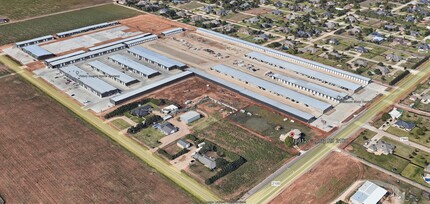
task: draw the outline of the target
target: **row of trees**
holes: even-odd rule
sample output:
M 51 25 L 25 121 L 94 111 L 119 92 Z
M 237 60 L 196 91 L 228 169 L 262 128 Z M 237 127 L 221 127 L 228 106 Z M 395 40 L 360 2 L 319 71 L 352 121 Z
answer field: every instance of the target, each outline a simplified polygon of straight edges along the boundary
M 107 119 L 111 118 L 116 116 L 123 115 L 125 112 L 130 111 L 136 108 L 140 105 L 142 104 L 146 104 L 150 102 L 158 106 L 166 104 L 168 101 L 164 99 L 160 99 L 148 98 L 139 101 L 127 104 L 119 107 L 113 111 L 105 115 L 104 117 Z
M 238 157 L 240 158 L 228 164 L 221 168 L 221 170 L 213 176 L 205 180 L 205 182 L 208 186 L 209 185 L 213 183 L 217 180 L 230 173 L 234 171 L 239 168 L 239 167 L 245 163 L 246 163 L 246 159 L 242 157 Z
M 169 154 L 166 150 L 162 149 L 160 149 L 159 148 L 158 153 L 164 156 L 170 160 L 173 160 L 186 153 L 190 151 L 189 150 L 185 148 L 181 150 L 180 151 L 173 155 Z

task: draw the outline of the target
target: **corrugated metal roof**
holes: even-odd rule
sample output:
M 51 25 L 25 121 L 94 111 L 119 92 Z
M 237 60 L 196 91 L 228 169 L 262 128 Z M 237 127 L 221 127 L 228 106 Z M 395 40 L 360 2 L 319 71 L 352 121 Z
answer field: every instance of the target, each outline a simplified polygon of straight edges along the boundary
M 275 73 L 277 74 L 273 74 L 273 77 L 285 81 L 292 83 L 307 89 L 312 90 L 319 93 L 323 94 L 336 99 L 342 99 L 348 95 L 345 93 L 336 91 L 319 85 L 314 83 L 309 82 L 299 79 L 294 78 L 279 74 Z
M 132 40 L 124 42 L 124 44 L 128 45 L 126 46 L 130 46 L 130 45 L 143 40 L 148 40 L 154 38 L 154 40 L 159 38 L 157 37 L 159 36 L 155 35 L 151 34 L 153 35 L 149 35 L 145 37 Z
M 166 31 L 160 32 L 164 35 L 167 35 L 171 33 L 173 33 L 179 31 L 183 31 L 183 28 L 173 28 L 175 29 L 171 29 Z
M 351 198 L 352 203 L 357 204 L 375 204 L 379 202 L 380 200 L 387 192 L 386 190 L 369 181 L 366 181 Z
M 186 65 L 178 61 L 164 56 L 154 52 L 148 49 L 144 48 L 140 46 L 129 48 L 128 51 L 145 58 L 155 62 L 169 68 L 176 66 L 181 67 L 185 66 Z
M 194 68 L 189 68 L 188 70 L 202 77 L 227 87 L 237 92 L 249 97 L 265 103 L 284 112 L 292 115 L 297 118 L 301 120 L 305 120 L 307 122 L 312 120 L 316 117 L 306 112 L 297 109 L 270 98 L 266 97 L 254 92 L 225 80 Z
M 84 32 L 95 29 L 103 27 L 105 27 L 118 24 L 118 22 L 106 22 L 98 24 L 88 26 L 75 29 L 58 33 L 55 35 L 59 36 L 66 35 L 71 35 L 71 34 Z
M 370 78 L 364 77 L 360 75 L 352 73 L 339 69 L 329 66 L 313 61 L 299 57 L 286 53 L 282 52 L 269 48 L 263 46 L 248 42 L 247 41 L 236 38 L 216 32 L 214 31 L 201 28 L 197 28 L 198 31 L 206 32 L 207 33 L 226 39 L 234 42 L 243 44 L 263 50 L 264 52 L 268 52 L 278 54 L 282 56 L 297 60 L 303 62 L 313 65 L 326 68 L 334 72 L 340 73 L 354 77 L 365 81 L 370 82 L 371 80 Z
M 189 71 L 185 71 L 178 74 L 162 79 L 153 83 L 136 89 L 122 94 L 118 96 L 116 96 L 110 99 L 113 103 L 117 103 L 117 102 L 125 100 L 129 98 L 135 97 L 135 96 L 146 92 L 155 88 L 163 85 L 172 81 L 174 81 L 178 79 L 192 74 L 193 73 Z
M 144 65 L 134 61 L 124 56 L 119 54 L 117 54 L 107 57 L 115 61 L 128 67 L 129 68 L 137 71 L 144 74 L 146 76 L 148 76 L 159 73 L 159 72 L 155 70 Z
M 302 74 L 308 76 L 337 85 L 338 86 L 347 88 L 355 91 L 362 87 L 361 86 L 361 85 L 333 76 L 326 74 L 304 67 L 291 63 L 272 57 L 256 52 L 251 52 L 246 54 L 246 55 L 277 66 L 282 68 L 288 70 Z
M 51 62 L 52 63 L 48 63 L 52 66 L 54 66 L 58 65 L 72 61 L 77 60 L 84 58 L 100 53 L 110 50 L 117 49 L 117 48 L 120 49 L 125 47 L 125 45 L 121 44 L 120 44 L 109 47 L 103 48 L 98 50 L 86 52 L 81 54 L 75 55 L 71 57 L 67 58 L 65 58 Z
M 32 53 L 33 55 L 37 56 L 37 58 L 44 56 L 51 55 L 52 55 L 54 54 L 50 52 L 37 45 L 28 45 L 30 46 L 26 46 L 21 49 L 23 49 L 28 52 Z
M 15 44 L 19 46 L 24 44 L 31 43 L 39 41 L 41 41 L 54 38 L 52 35 L 48 35 L 44 36 L 28 40 L 24 41 L 18 42 Z
M 248 74 L 232 68 L 224 65 L 216 65 L 211 68 L 221 73 L 226 74 L 235 78 L 241 81 L 246 82 L 255 86 L 263 88 L 273 93 L 276 93 L 294 100 L 307 105 L 323 112 L 327 110 L 332 107 L 330 104 L 321 101 L 303 94 L 297 92 L 287 88 L 267 81 L 253 76 Z
M 132 37 L 119 40 L 109 43 L 93 47 L 87 49 L 91 51 L 100 49 L 114 45 L 116 45 L 122 43 L 123 43 L 134 40 L 138 40 L 142 38 L 144 38 L 149 35 L 151 35 L 151 33 L 147 33 L 143 34 L 135 36 Z
M 132 77 L 127 75 L 120 71 L 99 61 L 93 61 L 88 63 L 89 65 L 94 67 L 102 71 L 102 72 L 112 76 L 118 76 L 118 80 L 126 84 L 131 82 L 136 81 L 136 79 Z
M 78 51 L 64 55 L 52 58 L 45 60 L 45 62 L 50 63 L 51 63 L 58 60 L 71 57 L 74 56 L 85 53 L 85 51 L 81 50 L 79 51 Z
M 85 71 L 74 65 L 69 65 L 69 66 L 62 68 L 60 68 L 61 71 L 70 75 L 70 77 L 74 78 L 74 79 L 79 81 L 97 92 L 102 94 L 105 93 L 112 91 L 118 90 L 117 88 L 100 79 L 96 77 L 91 77 L 92 75 Z

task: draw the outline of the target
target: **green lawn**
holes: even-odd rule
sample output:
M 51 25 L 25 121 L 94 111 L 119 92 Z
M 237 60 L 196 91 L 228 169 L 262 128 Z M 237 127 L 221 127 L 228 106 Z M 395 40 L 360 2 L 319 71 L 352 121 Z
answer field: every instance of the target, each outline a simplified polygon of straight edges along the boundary
M 11 24 L 7 24 L 0 26 L 0 45 L 21 41 L 59 32 L 104 22 L 122 19 L 132 17 L 141 14 L 140 12 L 115 5 L 111 4 L 96 7 L 49 16 Z
M 423 178 L 424 170 L 423 168 L 412 164 L 409 164 L 401 173 L 401 175 L 412 180 L 425 186 L 429 186 L 424 180 Z
M 356 143 L 360 145 L 364 145 L 367 140 L 369 140 L 374 137 L 377 133 L 366 129 L 361 132 L 359 137 L 357 137 L 354 141 L 354 143 Z
M 430 147 L 430 130 L 424 131 L 424 135 L 420 135 L 416 132 L 421 128 L 422 129 L 428 128 L 430 123 L 430 118 L 422 116 L 406 111 L 405 110 L 400 119 L 406 121 L 414 122 L 417 126 L 409 132 L 403 130 L 396 127 L 391 127 L 387 129 L 387 132 L 400 137 L 408 137 L 410 141 L 429 147 Z
M 211 124 L 205 128 L 194 132 L 200 138 L 206 138 L 228 151 L 235 153 L 245 158 L 248 161 L 238 169 L 222 178 L 210 186 L 215 191 L 222 195 L 224 199 L 229 200 L 237 199 L 239 194 L 235 194 L 239 191 L 243 193 L 254 186 L 260 181 L 269 175 L 282 165 L 284 161 L 292 156 L 272 143 L 257 137 L 225 120 L 223 120 Z
M 194 1 L 190 1 L 192 2 L 184 4 L 178 6 L 179 8 L 187 10 L 191 10 L 199 8 L 204 6 L 204 4 Z
M 95 5 L 103 3 L 109 3 L 113 1 L 109 0 L 42 0 L 44 1 L 36 0 L 0 0 L 0 15 L 14 20 L 48 14 L 79 8 Z
M 145 129 L 144 129 L 139 132 L 135 134 L 132 134 L 132 136 L 149 146 L 149 147 L 154 148 L 160 145 L 161 144 L 157 141 L 166 136 L 157 129 L 150 127 Z
M 229 116 L 229 118 L 238 123 L 262 135 L 269 137 L 275 141 L 282 142 L 279 140 L 279 136 L 288 132 L 293 129 L 298 129 L 305 134 L 307 139 L 310 139 L 314 136 L 309 127 L 298 122 L 283 121 L 285 117 L 279 114 L 260 107 L 255 105 L 246 108 L 245 111 L 252 113 L 252 116 L 249 116 L 245 113 L 238 112 Z M 276 130 L 275 127 L 279 125 L 283 128 L 280 130 Z
M 117 129 L 122 130 L 126 129 L 132 126 L 129 123 L 122 119 L 116 119 L 110 122 L 117 128 Z
M 133 121 L 137 123 L 140 123 L 144 121 L 146 119 L 135 116 L 131 115 L 129 111 L 125 112 L 127 113 L 124 113 L 125 116 L 129 118 Z

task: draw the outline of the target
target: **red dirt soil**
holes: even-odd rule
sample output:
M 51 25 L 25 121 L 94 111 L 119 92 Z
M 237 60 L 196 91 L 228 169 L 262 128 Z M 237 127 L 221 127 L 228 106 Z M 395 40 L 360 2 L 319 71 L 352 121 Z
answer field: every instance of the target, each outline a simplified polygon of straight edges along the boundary
M 0 80 L 0 90 L 2 94 L 2 100 L 0 100 L 0 113 L 2 120 L 0 124 L 0 172 L 0 193 L 7 203 L 167 203 L 191 203 L 195 201 L 143 163 L 106 138 L 98 134 L 95 130 L 83 123 L 64 108 L 17 76 L 10 76 Z
M 159 35 L 164 31 L 174 28 L 178 28 L 178 27 L 187 29 L 188 30 L 195 30 L 195 28 L 189 25 L 166 19 L 160 16 L 158 16 L 151 14 L 144 14 L 146 15 L 142 15 L 122 20 L 118 21 L 122 24 L 135 29 L 139 30 L 143 32 L 147 32 Z
M 398 188 L 402 191 L 420 191 L 415 188 L 412 190 L 410 185 L 402 182 L 397 182 L 397 179 L 376 169 L 368 167 L 352 157 L 346 155 L 342 153 L 332 153 L 308 172 L 303 175 L 273 200 L 272 199 L 271 204 L 296 203 L 330 203 L 340 195 L 345 190 L 357 180 L 378 180 L 392 185 Z

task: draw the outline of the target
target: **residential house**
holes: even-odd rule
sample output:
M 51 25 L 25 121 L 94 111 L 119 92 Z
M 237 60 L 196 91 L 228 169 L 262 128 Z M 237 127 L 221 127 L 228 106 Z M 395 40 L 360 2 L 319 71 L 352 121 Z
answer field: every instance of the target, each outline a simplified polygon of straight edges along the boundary
M 272 11 L 272 14 L 277 15 L 282 15 L 283 13 L 283 12 L 279 10 L 274 10 L 276 11 Z
M 130 114 L 134 116 L 140 117 L 144 117 L 148 115 L 152 112 L 152 107 L 150 105 L 146 105 L 142 107 L 139 107 L 131 111 Z
M 390 73 L 390 71 L 387 67 L 383 66 L 381 66 L 377 65 L 375 68 L 375 70 L 379 70 L 381 74 L 382 75 L 384 76 Z
M 387 143 L 384 141 L 383 141 L 380 140 L 375 143 L 371 144 L 367 147 L 367 151 L 376 155 L 386 155 L 391 154 L 393 153 L 396 146 L 395 146 L 391 144 Z
M 191 20 L 194 22 L 201 21 L 205 20 L 204 19 L 202 15 L 195 15 L 191 17 Z
M 370 51 L 366 48 L 362 46 L 357 46 L 356 48 L 355 46 L 355 51 L 361 53 L 366 53 Z
M 408 22 L 416 22 L 416 21 L 415 17 L 411 15 L 407 15 L 405 18 L 405 21 Z
M 403 113 L 403 111 L 404 110 L 400 109 L 394 107 L 388 114 L 390 115 L 392 119 L 396 119 L 400 118 Z
M 284 4 L 282 2 L 278 1 L 273 4 L 273 5 L 278 8 L 280 8 L 284 6 Z
M 250 29 L 249 29 L 245 27 L 240 27 L 238 31 L 238 33 L 241 33 L 247 35 L 251 35 L 252 34 Z
M 349 23 L 354 23 L 358 22 L 358 19 L 353 15 L 348 15 L 347 18 Z
M 195 153 L 192 157 L 200 162 L 205 166 L 211 170 L 215 169 L 216 167 L 216 163 L 215 159 L 212 158 L 206 155 L 203 155 L 199 153 Z
M 430 48 L 429 44 L 425 43 L 423 43 L 419 45 L 418 48 L 419 51 L 428 52 L 430 49 Z
M 180 108 L 175 105 L 169 105 L 169 106 L 162 108 L 162 111 L 164 114 L 175 113 L 179 110 L 179 109 Z
M 296 45 L 294 41 L 286 40 L 285 40 L 283 44 L 284 49 L 294 49 Z
M 181 148 L 182 149 L 187 149 L 191 147 L 191 143 L 185 140 L 185 139 L 181 139 L 177 141 L 177 146 Z
M 362 31 L 359 27 L 356 27 L 349 29 L 348 32 L 349 35 L 357 35 L 361 33 Z
M 389 53 L 391 54 L 386 55 L 386 59 L 393 62 L 398 62 L 402 60 L 402 57 L 399 56 L 393 53 Z
M 251 5 L 247 2 L 245 2 L 243 3 L 238 7 L 242 10 L 245 10 L 250 8 Z
M 326 26 L 328 30 L 332 30 L 336 29 L 336 23 L 332 22 L 326 22 L 325 25 Z
M 162 9 L 160 9 L 159 12 L 160 15 L 165 14 L 170 11 L 168 10 L 170 9 L 164 8 Z
M 181 11 L 177 11 L 176 14 L 177 16 L 182 17 L 186 17 L 187 15 L 185 11 L 179 10 Z
M 415 127 L 415 123 L 411 122 L 407 122 L 402 120 L 398 120 L 394 125 L 394 126 L 404 130 L 406 131 L 410 131 Z
M 366 67 L 368 66 L 368 62 L 366 60 L 358 59 L 357 60 L 353 62 L 354 66 L 359 67 Z
M 170 135 L 178 131 L 178 128 L 176 127 L 172 124 L 168 122 L 165 122 L 159 125 L 159 130 L 164 134 L 167 136 L 168 135 Z
M 323 18 L 327 19 L 331 19 L 333 16 L 333 14 L 332 13 L 327 11 L 328 12 L 326 12 L 322 14 Z
M 334 38 L 330 38 L 328 41 L 329 44 L 335 45 L 339 45 L 339 43 L 340 43 L 338 39 Z
M 204 7 L 203 6 L 202 10 L 207 13 L 212 13 L 214 10 L 213 6 L 209 5 Z
M 398 31 L 399 29 L 397 25 L 393 24 L 386 24 L 385 26 L 384 24 L 384 29 L 385 29 L 389 31 Z
M 299 48 L 298 50 L 299 52 L 304 53 L 315 54 L 317 52 L 317 48 L 311 47 L 306 47 L 304 48 Z
M 411 30 L 413 31 L 410 31 L 409 35 L 413 36 L 414 37 L 418 37 L 422 34 L 418 31 Z
M 261 20 L 256 16 L 253 17 L 245 20 L 245 22 L 253 24 L 257 23 Z
M 224 16 L 228 15 L 228 12 L 226 10 L 222 9 L 219 10 L 215 13 L 220 16 Z
M 286 33 L 287 34 L 291 32 L 290 28 L 286 27 L 282 27 L 278 29 L 280 30 L 279 31 L 283 33 Z
M 228 33 L 231 33 L 236 31 L 236 30 L 235 26 L 231 24 L 227 24 L 227 25 L 222 26 L 222 30 Z

